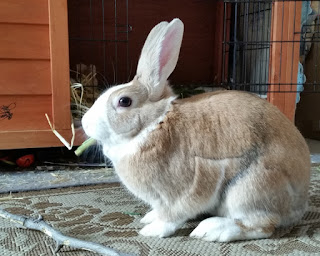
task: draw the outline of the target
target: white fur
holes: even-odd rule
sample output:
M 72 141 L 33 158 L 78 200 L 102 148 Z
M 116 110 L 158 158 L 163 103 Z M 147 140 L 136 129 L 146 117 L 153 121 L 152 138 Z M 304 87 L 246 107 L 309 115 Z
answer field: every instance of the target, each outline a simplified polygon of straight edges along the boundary
M 123 88 L 128 87 L 133 84 L 131 82 L 121 85 L 115 86 L 109 89 L 104 93 L 96 100 L 94 104 L 85 114 L 82 119 L 82 126 L 88 136 L 98 140 L 103 143 L 111 134 L 108 133 L 112 130 L 108 122 L 107 118 L 107 108 L 106 106 L 109 100 L 110 95 L 114 92 Z
M 220 217 L 213 217 L 203 220 L 197 227 L 190 235 L 190 237 L 198 238 L 202 238 L 202 239 L 207 241 L 228 242 L 238 240 L 254 239 L 265 238 L 271 235 L 263 232 L 260 232 L 256 230 L 250 230 L 244 233 L 241 228 L 237 225 L 233 219 L 226 218 Z
M 147 224 L 149 224 L 156 220 L 158 218 L 158 214 L 156 210 L 153 210 L 149 212 L 140 220 L 140 223 Z
M 111 94 L 116 91 L 132 85 L 132 82 L 130 82 L 125 84 L 112 87 L 103 94 L 97 99 L 95 103 L 90 110 L 86 113 L 82 119 L 82 125 L 87 135 L 102 142 L 104 154 L 115 164 L 119 163 L 124 156 L 129 155 L 136 153 L 139 148 L 145 142 L 149 135 L 165 117 L 165 113 L 167 112 L 171 102 L 176 98 L 175 96 L 167 99 L 168 103 L 167 102 L 168 107 L 161 116 L 144 129 L 135 137 L 131 139 L 123 138 L 123 136 L 116 133 L 111 127 L 110 123 L 106 117 L 108 114 L 106 110 L 106 104 L 109 100 Z M 117 102 L 113 102 L 116 109 Z
M 158 237 L 163 238 L 161 237 L 166 237 L 171 235 L 178 229 L 182 226 L 185 220 L 176 222 L 168 222 L 161 220 L 158 218 L 157 217 L 154 221 L 144 227 L 139 233 L 144 236 Z
M 147 127 L 142 130 L 137 136 L 131 139 L 126 139 L 112 131 L 112 142 L 103 144 L 103 151 L 106 156 L 112 161 L 114 165 L 120 163 L 122 158 L 126 156 L 131 155 L 137 152 L 139 148 L 143 145 L 148 138 L 150 133 L 157 127 L 160 122 L 162 122 L 165 117 L 165 115 L 169 108 L 171 102 L 177 97 L 171 97 L 166 100 L 168 101 L 167 108 L 161 116 L 153 122 Z

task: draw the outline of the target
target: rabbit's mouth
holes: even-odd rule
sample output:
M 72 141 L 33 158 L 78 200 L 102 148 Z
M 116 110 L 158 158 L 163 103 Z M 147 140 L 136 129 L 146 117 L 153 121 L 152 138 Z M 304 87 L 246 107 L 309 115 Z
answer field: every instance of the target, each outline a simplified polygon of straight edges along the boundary
M 106 140 L 107 137 L 109 137 L 108 131 L 108 127 L 101 119 L 98 113 L 93 109 L 89 109 L 84 115 L 81 121 L 82 127 L 87 136 L 88 136 L 98 141 L 102 141 Z

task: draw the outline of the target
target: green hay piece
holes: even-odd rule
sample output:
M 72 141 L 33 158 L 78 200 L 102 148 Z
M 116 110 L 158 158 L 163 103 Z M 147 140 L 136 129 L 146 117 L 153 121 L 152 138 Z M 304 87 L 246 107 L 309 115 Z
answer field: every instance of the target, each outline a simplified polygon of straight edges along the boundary
M 198 89 L 179 88 L 174 88 L 174 92 L 179 95 L 179 98 L 185 98 L 190 97 L 194 95 L 200 94 L 205 92 L 204 90 Z
M 80 156 L 83 152 L 91 146 L 95 144 L 96 144 L 97 141 L 95 139 L 91 138 L 88 139 L 81 144 L 75 151 L 76 152 L 74 152 L 76 156 Z
M 1 159 L 3 160 L 0 160 L 2 162 L 8 165 L 14 166 L 17 165 L 13 162 L 8 160 Z

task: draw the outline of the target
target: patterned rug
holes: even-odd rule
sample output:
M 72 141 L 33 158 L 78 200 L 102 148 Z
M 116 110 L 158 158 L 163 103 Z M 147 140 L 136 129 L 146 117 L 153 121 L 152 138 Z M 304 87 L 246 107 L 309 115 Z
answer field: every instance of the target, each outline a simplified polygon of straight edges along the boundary
M 187 237 L 199 221 L 190 221 L 172 237 L 163 239 L 142 237 L 137 233 L 143 225 L 139 223 L 141 216 L 148 210 L 145 205 L 130 195 L 123 186 L 118 183 L 100 185 L 17 193 L 13 195 L 13 199 L 4 200 L 2 194 L 1 207 L 12 213 L 36 216 L 39 212 L 45 220 L 63 233 L 67 235 L 90 241 L 98 242 L 130 255 L 153 256 L 207 256 L 220 255 L 224 256 L 231 255 L 320 255 L 320 172 L 315 166 L 313 169 L 310 190 L 310 207 L 303 219 L 297 226 L 286 229 L 279 229 L 272 238 L 260 240 L 229 243 L 221 243 L 207 242 Z M 47 256 L 54 255 L 55 244 L 53 240 L 40 232 L 17 228 L 7 220 L 0 218 L 0 256 Z M 93 256 L 98 254 L 65 247 L 56 256 Z

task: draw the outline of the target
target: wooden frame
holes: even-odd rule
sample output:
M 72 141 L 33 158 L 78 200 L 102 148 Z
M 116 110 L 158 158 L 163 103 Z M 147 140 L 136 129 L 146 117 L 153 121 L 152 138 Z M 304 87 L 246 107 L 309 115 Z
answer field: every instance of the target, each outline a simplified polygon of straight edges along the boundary
M 14 13 L 15 19 L 8 15 L 9 22 L 5 19 L 1 24 L 12 23 L 14 26 L 36 24 L 44 29 L 48 28 L 49 33 L 42 34 L 40 39 L 44 42 L 48 42 L 50 45 L 43 45 L 41 49 L 50 49 L 49 60 L 50 63 L 48 73 L 50 86 L 47 84 L 44 85 L 45 90 L 41 88 L 38 91 L 36 88 L 41 87 L 41 84 L 36 84 L 35 90 L 36 92 L 24 89 L 19 90 L 19 94 L 21 99 L 37 94 L 41 97 L 51 98 L 52 109 L 47 113 L 54 127 L 67 141 L 71 141 L 72 134 L 71 131 L 71 124 L 69 74 L 68 24 L 67 13 L 67 0 L 48 0 L 48 2 L 41 0 L 34 0 L 23 2 L 20 0 L 6 0 L 0 4 L 2 12 L 10 11 Z M 53 133 L 50 128 L 49 124 L 43 123 L 46 119 L 45 114 L 40 111 L 37 118 L 41 119 L 42 123 L 39 129 L 22 129 L 16 129 L 0 130 L 0 149 L 30 148 L 37 147 L 41 147 L 64 146 Z M 2 87 L 2 95 L 15 95 L 13 91 L 11 92 Z M 29 114 L 25 119 L 30 123 L 35 122 L 32 117 L 32 108 Z M 79 145 L 83 140 L 82 136 L 78 136 L 75 145 Z M 23 87 L 22 80 L 14 81 L 19 87 Z M 29 8 L 28 16 L 23 10 Z M 38 81 L 46 81 L 42 76 Z M 83 132 L 79 129 L 78 134 L 83 135 Z M 34 98 L 36 108 L 38 107 L 36 103 L 37 98 Z M 31 57 L 38 53 L 33 52 Z M 48 13 L 44 12 L 47 7 Z M 48 61 L 47 57 L 42 60 Z M 26 58 L 20 56 L 22 60 Z M 37 123 L 33 125 L 37 128 Z M 37 61 L 40 60 L 36 55 Z M 35 19 L 35 16 L 41 18 Z M 19 59 L 19 55 L 15 58 Z M 11 79 L 7 82 L 11 83 Z M 41 118 L 43 113 L 43 121 Z M 27 79 L 32 80 L 32 77 Z
M 296 88 L 298 68 L 299 58 L 301 15 L 301 11 L 302 5 L 301 1 L 274 1 L 272 4 L 271 38 L 270 58 L 269 67 L 269 85 L 268 101 L 279 108 L 291 121 L 294 121 L 296 102 Z
M 231 7 L 230 3 L 228 3 L 221 1 L 215 1 L 215 14 L 213 18 L 214 25 L 214 38 L 213 47 L 214 51 L 213 62 L 213 84 L 227 83 L 228 77 L 228 70 L 229 48 L 229 44 L 225 44 L 230 40 L 230 25 Z
M 70 93 L 69 60 L 68 33 L 67 0 L 49 0 L 49 10 L 50 44 L 51 74 L 51 80 L 53 104 L 52 103 L 53 115 L 53 125 L 56 130 L 70 130 L 71 121 L 70 106 Z M 65 83 L 64 87 L 60 86 Z

